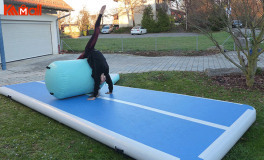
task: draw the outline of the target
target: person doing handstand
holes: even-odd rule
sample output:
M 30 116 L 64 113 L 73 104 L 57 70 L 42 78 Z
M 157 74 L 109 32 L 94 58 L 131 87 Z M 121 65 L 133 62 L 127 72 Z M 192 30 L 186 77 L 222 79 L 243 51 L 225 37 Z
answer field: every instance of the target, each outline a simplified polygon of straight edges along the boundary
M 101 18 L 103 14 L 106 7 L 105 5 L 101 7 L 100 13 L 95 24 L 95 28 L 94 32 L 92 36 L 88 42 L 85 48 L 85 52 L 81 54 L 78 58 L 78 59 L 82 59 L 87 58 L 88 63 L 92 69 L 92 76 L 94 80 L 94 90 L 93 95 L 87 100 L 95 100 L 98 95 L 98 92 L 100 88 L 100 84 L 104 83 L 106 80 L 106 82 L 108 85 L 109 92 L 105 93 L 108 94 L 112 94 L 113 90 L 113 84 L 111 78 L 109 74 L 109 67 L 107 62 L 105 58 L 101 52 L 95 49 L 94 48 L 95 45 L 97 41 L 100 30 L 100 26 Z

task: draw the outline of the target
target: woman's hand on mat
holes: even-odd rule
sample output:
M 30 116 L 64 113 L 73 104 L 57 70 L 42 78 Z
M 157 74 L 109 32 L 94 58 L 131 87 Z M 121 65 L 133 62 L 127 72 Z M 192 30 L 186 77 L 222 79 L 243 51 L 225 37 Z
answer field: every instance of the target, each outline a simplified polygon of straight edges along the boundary
M 112 92 L 107 92 L 104 94 L 112 94 Z
M 87 98 L 87 100 L 95 100 L 97 98 L 95 97 L 91 97 Z
M 106 6 L 105 4 L 104 7 L 103 5 L 100 11 L 100 14 L 104 15 L 103 14 L 105 10 Z

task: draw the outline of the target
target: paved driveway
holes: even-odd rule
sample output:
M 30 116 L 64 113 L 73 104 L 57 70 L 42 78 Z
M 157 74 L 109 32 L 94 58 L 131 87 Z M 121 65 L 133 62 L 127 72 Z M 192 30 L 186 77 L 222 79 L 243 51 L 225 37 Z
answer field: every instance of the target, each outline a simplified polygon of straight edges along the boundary
M 183 56 L 175 56 L 153 57 L 148 57 L 138 56 L 123 54 L 104 54 L 109 64 L 110 68 L 110 73 L 136 73 L 154 71 L 195 71 L 202 72 L 208 69 L 219 69 L 228 68 L 228 70 L 236 67 L 223 57 L 221 54 L 208 56 L 195 56 L 191 57 Z M 8 63 L 7 64 L 7 70 L 5 71 L 0 70 L 0 86 L 9 84 L 13 84 L 25 82 L 36 81 L 44 80 L 45 71 L 46 69 L 45 67 L 54 61 L 63 60 L 70 60 L 78 58 L 78 54 L 61 54 L 59 55 L 51 55 Z M 264 67 L 264 55 L 261 55 L 258 64 L 259 67 Z M 236 53 L 232 52 L 227 53 L 236 61 L 238 62 L 236 58 Z

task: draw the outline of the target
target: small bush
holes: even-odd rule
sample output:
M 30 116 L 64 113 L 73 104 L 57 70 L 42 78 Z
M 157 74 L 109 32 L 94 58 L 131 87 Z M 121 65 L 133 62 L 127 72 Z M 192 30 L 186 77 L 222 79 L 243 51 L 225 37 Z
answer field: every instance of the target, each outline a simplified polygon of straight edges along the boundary
M 170 31 L 171 32 L 185 32 L 185 26 L 182 24 L 178 24 L 180 25 L 172 25 Z
M 261 75 L 262 73 L 262 69 L 259 67 L 257 67 L 256 71 L 256 75 Z
M 61 33 L 60 36 L 62 38 L 76 38 L 81 36 L 81 32 L 72 32 L 70 33 Z
M 113 33 L 119 33 L 117 34 L 126 33 L 130 33 L 131 29 L 131 27 L 121 27 L 123 28 L 115 29 L 114 28 Z

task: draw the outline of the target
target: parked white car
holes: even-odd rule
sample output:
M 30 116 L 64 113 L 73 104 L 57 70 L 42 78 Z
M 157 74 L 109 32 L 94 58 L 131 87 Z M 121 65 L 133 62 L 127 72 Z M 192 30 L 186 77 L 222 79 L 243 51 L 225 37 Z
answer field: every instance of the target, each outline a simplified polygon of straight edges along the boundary
M 111 33 L 113 31 L 113 27 L 109 25 L 107 25 L 103 27 L 101 31 L 101 33 Z
M 146 34 L 147 33 L 147 29 L 146 29 L 141 26 L 136 26 L 132 28 L 131 31 L 131 35 L 138 34 Z

